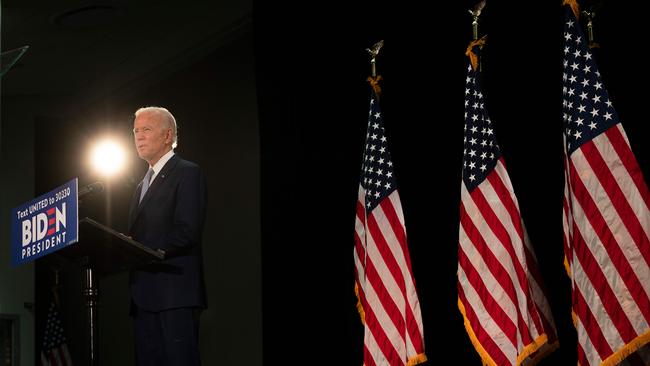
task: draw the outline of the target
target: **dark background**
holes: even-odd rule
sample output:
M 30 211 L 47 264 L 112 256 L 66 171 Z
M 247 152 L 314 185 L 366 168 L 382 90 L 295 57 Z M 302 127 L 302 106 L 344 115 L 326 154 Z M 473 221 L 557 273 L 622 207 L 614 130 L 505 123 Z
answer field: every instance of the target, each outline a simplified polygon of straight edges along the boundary
M 294 361 L 354 365 L 362 364 L 363 331 L 355 306 L 353 256 L 354 216 L 370 92 L 365 79 L 371 71 L 366 49 L 382 38 L 386 42 L 377 60 L 378 73 L 383 76 L 382 109 L 404 211 L 413 269 L 422 309 L 426 353 L 432 365 L 444 358 L 451 364 L 468 365 L 481 363 L 467 336 L 457 306 L 456 274 L 462 150 L 464 83 L 468 61 L 464 54 L 472 35 L 470 10 L 476 2 L 461 1 L 420 4 L 334 3 L 293 7 L 256 3 L 256 47 L 262 152 L 262 202 L 264 333 L 265 360 L 279 362 Z M 570 315 L 570 283 L 563 266 L 562 231 L 562 89 L 563 9 L 558 2 L 488 2 L 480 21 L 479 34 L 489 34 L 483 61 L 485 95 L 489 111 L 549 293 L 549 299 L 559 334 L 560 348 L 539 365 L 576 364 L 576 338 Z M 603 49 L 595 51 L 606 86 L 622 120 L 640 164 L 646 175 L 650 152 L 644 143 L 648 131 L 645 109 L 647 74 L 640 54 L 647 32 L 643 25 L 646 6 L 607 2 L 596 15 L 595 36 Z
M 469 11 L 476 2 L 462 1 L 424 4 L 327 1 L 321 3 L 253 1 L 252 21 L 223 41 L 171 71 L 154 69 L 146 80 L 105 95 L 78 110 L 75 97 L 86 90 L 59 99 L 50 113 L 41 113 L 33 119 L 34 197 L 78 175 L 82 186 L 95 180 L 81 159 L 87 145 L 102 131 L 112 131 L 130 147 L 132 112 L 140 106 L 152 104 L 168 106 L 179 122 L 179 154 L 200 164 L 207 172 L 211 202 L 206 234 L 212 238 L 206 257 L 209 309 L 203 316 L 201 344 L 205 364 L 296 364 L 361 365 L 364 332 L 355 305 L 353 247 L 354 217 L 370 93 L 366 80 L 371 68 L 366 48 L 382 39 L 386 42 L 377 60 L 378 73 L 384 77 L 381 103 L 405 217 L 412 264 L 422 309 L 426 352 L 431 365 L 450 358 L 458 365 L 481 364 L 464 329 L 457 303 L 456 278 L 465 77 L 468 61 L 464 53 L 472 35 Z M 493 2 L 487 3 L 478 30 L 489 37 L 482 64 L 487 105 L 546 285 L 559 336 L 560 348 L 539 365 L 576 364 L 576 340 L 570 314 L 570 282 L 563 268 L 562 233 L 562 86 L 563 10 L 559 2 Z M 595 35 L 602 48 L 594 51 L 602 75 L 646 178 L 650 150 L 644 142 L 649 130 L 646 118 L 648 76 L 643 56 L 647 32 L 644 23 L 649 5 L 608 1 L 597 11 Z M 79 269 L 54 255 L 36 263 L 36 306 L 43 310 L 52 280 L 51 267 L 62 270 L 64 314 L 75 364 L 85 361 L 85 322 Z M 100 312 L 102 361 L 107 365 L 128 364 L 132 350 L 125 276 L 103 281 L 104 301 Z M 123 231 L 128 201 L 146 166 L 131 152 L 129 172 L 83 210 L 118 229 Z M 6 131 L 18 128 L 13 118 L 22 112 L 3 96 L 3 155 L 18 143 L 6 140 Z M 40 350 L 44 314 L 36 312 L 36 352 Z M 111 83 L 108 76 L 90 87 L 100 89 Z M 28 109 L 31 101 L 16 105 Z

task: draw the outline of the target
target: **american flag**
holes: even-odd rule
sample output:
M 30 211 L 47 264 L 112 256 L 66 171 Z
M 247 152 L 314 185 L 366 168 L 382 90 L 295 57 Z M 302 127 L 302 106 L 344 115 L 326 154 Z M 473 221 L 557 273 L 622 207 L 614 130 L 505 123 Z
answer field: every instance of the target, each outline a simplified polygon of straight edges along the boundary
M 480 75 L 470 64 L 466 79 L 465 104 L 464 150 L 461 191 L 458 260 L 458 306 L 464 318 L 466 331 L 485 365 L 518 365 L 536 362 L 557 347 L 556 331 L 550 309 L 544 293 L 542 280 L 534 253 L 521 217 L 516 197 L 497 143 L 493 126 L 488 115 L 479 82 Z M 472 52 L 478 52 L 478 46 L 471 47 Z
M 69 353 L 58 307 L 54 301 L 52 301 L 49 308 L 47 318 L 42 349 L 40 357 L 42 366 L 73 366 Z
M 354 257 L 355 263 L 355 287 L 359 301 L 358 308 L 364 323 L 364 362 L 365 366 L 384 365 L 397 366 L 418 364 L 425 361 L 422 318 L 415 283 L 412 272 L 403 214 L 394 174 L 394 169 L 386 138 L 377 92 L 373 88 L 370 100 L 370 106 L 366 139 L 356 212 Z
M 640 349 L 650 341 L 650 239 L 650 195 L 625 133 L 602 81 L 592 54 L 571 8 L 566 7 L 564 35 L 563 111 L 565 151 L 565 182 L 563 212 L 565 262 L 572 281 L 572 311 L 578 338 L 578 361 L 580 365 L 614 365 L 625 359 L 632 364 L 650 365 L 650 351 Z

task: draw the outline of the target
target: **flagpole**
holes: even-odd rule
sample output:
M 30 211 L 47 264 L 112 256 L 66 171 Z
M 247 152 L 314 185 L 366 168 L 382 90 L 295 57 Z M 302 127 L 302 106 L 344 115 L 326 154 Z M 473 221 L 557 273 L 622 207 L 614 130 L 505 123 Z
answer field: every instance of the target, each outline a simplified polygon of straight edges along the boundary
M 593 26 L 593 19 L 595 16 L 595 12 L 593 9 L 591 11 L 587 11 L 583 10 L 581 13 L 587 18 L 587 26 L 588 42 L 589 48 L 599 48 L 599 44 L 594 41 Z
M 477 40 L 479 38 L 478 35 L 478 20 L 481 14 L 482 10 L 486 4 L 486 0 L 484 0 L 480 2 L 473 8 L 475 9 L 468 10 L 470 14 L 471 14 L 473 19 L 472 24 L 473 36 L 473 40 Z
M 384 41 L 380 40 L 373 45 L 372 48 L 366 48 L 366 51 L 370 54 L 371 60 L 370 58 L 371 68 L 371 76 L 373 79 L 377 77 L 376 68 L 376 58 L 380 50 L 383 46 Z
M 483 9 L 484 8 L 486 4 L 486 0 L 482 0 L 482 1 L 475 5 L 476 6 L 472 9 L 468 10 L 472 17 L 473 18 L 472 25 L 473 41 L 477 41 L 479 39 L 478 34 L 478 21 Z M 478 63 L 478 69 L 481 70 L 481 63 L 479 58 Z
M 371 76 L 367 80 L 375 92 L 377 98 L 380 98 L 381 90 L 379 84 L 380 79 L 381 81 L 381 76 L 378 76 L 376 70 L 376 58 L 381 48 L 383 47 L 384 41 L 380 40 L 373 45 L 372 48 L 366 48 L 366 51 L 370 54 L 371 60 L 370 58 L 371 68 Z

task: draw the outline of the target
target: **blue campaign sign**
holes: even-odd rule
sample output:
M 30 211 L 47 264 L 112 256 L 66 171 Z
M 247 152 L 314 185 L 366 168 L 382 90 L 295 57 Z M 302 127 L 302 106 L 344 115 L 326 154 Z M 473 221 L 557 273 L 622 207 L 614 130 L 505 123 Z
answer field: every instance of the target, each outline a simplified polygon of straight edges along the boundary
M 11 213 L 12 218 L 11 227 L 11 252 L 13 266 L 24 264 L 61 249 L 78 241 L 78 179 L 76 178 L 61 186 L 13 209 Z

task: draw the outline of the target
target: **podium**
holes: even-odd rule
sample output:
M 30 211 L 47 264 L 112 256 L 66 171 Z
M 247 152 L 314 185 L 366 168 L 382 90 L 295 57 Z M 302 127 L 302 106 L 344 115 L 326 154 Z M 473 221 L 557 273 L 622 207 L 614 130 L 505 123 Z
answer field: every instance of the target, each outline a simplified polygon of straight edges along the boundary
M 90 218 L 86 217 L 78 221 L 79 236 L 78 242 L 67 246 L 57 252 L 62 256 L 76 263 L 82 267 L 85 273 L 83 292 L 87 309 L 89 352 L 89 366 L 97 366 L 99 361 L 98 352 L 97 323 L 98 277 L 133 269 L 164 259 L 164 252 L 153 250 L 121 233 Z

